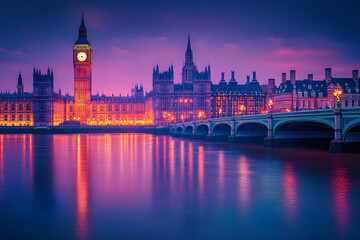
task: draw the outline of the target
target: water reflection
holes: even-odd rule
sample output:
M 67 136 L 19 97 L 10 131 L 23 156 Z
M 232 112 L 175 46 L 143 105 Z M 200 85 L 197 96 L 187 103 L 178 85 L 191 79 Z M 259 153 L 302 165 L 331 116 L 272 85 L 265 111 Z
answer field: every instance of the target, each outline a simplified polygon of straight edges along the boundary
M 351 227 L 349 226 L 350 222 L 349 220 L 350 211 L 348 199 L 349 198 L 350 184 L 348 177 L 348 171 L 345 167 L 337 166 L 334 170 L 334 175 L 332 180 L 334 199 L 334 206 L 335 216 L 337 224 L 336 225 L 340 234 L 343 235 L 347 233 L 347 230 Z
M 360 233 L 354 226 L 360 225 L 359 207 L 353 204 L 359 202 L 360 190 L 354 187 L 359 176 L 360 163 L 355 163 L 353 168 L 336 165 L 325 151 L 307 155 L 310 160 L 305 158 L 303 150 L 293 150 L 291 154 L 295 156 L 301 154 L 301 160 L 288 159 L 287 151 L 276 149 L 255 148 L 250 149 L 200 141 L 190 141 L 168 137 L 143 134 L 71 134 L 65 135 L 0 135 L 0 235 L 12 236 L 14 229 L 25 232 L 23 238 L 43 239 L 53 234 L 49 239 L 70 239 L 75 237 L 79 239 L 215 239 L 265 239 L 272 235 L 277 239 L 288 239 L 289 235 L 304 239 L 308 235 L 331 239 L 339 232 L 349 240 Z M 22 223 L 9 227 L 9 222 Z M 320 204 L 324 204 L 320 209 L 313 209 Z M 317 163 L 317 159 L 326 159 Z
M 1 202 L 3 200 L 4 182 L 4 135 L 0 135 L 0 198 Z
M 239 162 L 238 166 L 239 180 L 239 195 L 240 205 L 243 210 L 245 210 L 248 208 L 248 204 L 250 195 L 249 196 L 250 184 L 250 172 L 249 167 L 248 160 L 246 156 L 242 155 Z
M 204 192 L 204 150 L 203 146 L 199 146 L 198 149 L 198 178 L 199 192 L 199 196 L 200 200 L 202 200 Z
M 188 142 L 188 170 L 189 182 L 188 180 L 189 186 L 189 190 L 191 194 L 192 192 L 193 182 L 193 144 L 192 142 Z
M 224 151 L 219 151 L 218 162 L 218 184 L 220 201 L 223 201 L 224 195 L 224 161 Z
M 290 223 L 295 223 L 297 208 L 297 194 L 296 190 L 297 185 L 296 181 L 296 177 L 294 169 L 294 163 L 292 162 L 286 162 L 285 164 L 285 168 L 283 177 L 283 181 L 282 186 L 283 184 L 284 198 L 284 202 L 285 214 L 287 218 L 287 222 Z
M 76 232 L 79 239 L 85 239 L 88 234 L 88 227 L 89 205 L 89 197 L 90 165 L 89 142 L 89 136 L 80 134 L 77 137 L 77 157 L 76 162 L 77 160 L 76 169 Z
M 30 172 L 32 172 L 33 185 L 32 183 L 34 202 L 35 206 L 38 211 L 51 212 L 54 210 L 55 199 L 54 192 L 54 168 L 53 163 L 54 157 L 56 153 L 54 153 L 54 146 L 55 144 L 53 135 L 34 135 L 33 148 L 33 168 L 30 168 Z

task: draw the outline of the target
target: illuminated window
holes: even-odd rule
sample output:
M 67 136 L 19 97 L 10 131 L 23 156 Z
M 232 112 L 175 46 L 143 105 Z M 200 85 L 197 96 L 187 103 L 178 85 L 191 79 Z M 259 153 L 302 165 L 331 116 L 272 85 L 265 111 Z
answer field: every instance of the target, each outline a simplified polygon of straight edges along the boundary
M 23 121 L 23 115 L 21 113 L 19 116 L 19 121 Z
M 5 114 L 4 117 L 4 121 L 8 121 L 8 115 Z

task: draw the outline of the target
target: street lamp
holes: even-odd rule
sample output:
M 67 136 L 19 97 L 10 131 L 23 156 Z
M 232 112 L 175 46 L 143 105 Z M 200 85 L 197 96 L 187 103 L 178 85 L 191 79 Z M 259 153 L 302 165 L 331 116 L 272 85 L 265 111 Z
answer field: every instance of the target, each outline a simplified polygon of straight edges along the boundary
M 336 89 L 335 89 L 334 93 L 333 93 L 337 100 L 337 106 L 335 106 L 339 108 L 341 107 L 340 98 L 340 97 L 343 92 L 339 84 L 338 84 Z
M 245 108 L 245 106 L 243 105 L 240 106 L 241 115 L 243 115 Z
M 273 111 L 272 110 L 273 102 L 271 98 L 268 103 L 269 108 L 269 112 Z

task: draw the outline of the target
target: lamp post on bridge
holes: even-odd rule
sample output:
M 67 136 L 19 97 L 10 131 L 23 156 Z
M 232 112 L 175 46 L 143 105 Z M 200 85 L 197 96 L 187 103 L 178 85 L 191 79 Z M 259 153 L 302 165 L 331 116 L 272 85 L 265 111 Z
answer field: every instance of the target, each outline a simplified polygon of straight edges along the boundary
M 337 88 L 335 89 L 334 93 L 333 93 L 336 98 L 337 102 L 336 108 L 341 108 L 341 106 L 340 97 L 343 92 L 339 84 L 337 84 Z
M 345 151 L 344 146 L 345 145 L 343 141 L 343 120 L 341 110 L 341 106 L 340 97 L 343 92 L 339 84 L 338 83 L 337 87 L 333 93 L 337 100 L 336 106 L 333 111 L 334 111 L 334 121 L 335 119 L 334 126 L 334 138 L 335 139 L 330 142 L 330 152 L 333 153 L 341 153 Z
M 243 105 L 240 106 L 241 116 L 244 115 L 245 106 Z
M 272 111 L 273 101 L 271 98 L 268 103 L 269 109 L 269 113 L 273 112 Z

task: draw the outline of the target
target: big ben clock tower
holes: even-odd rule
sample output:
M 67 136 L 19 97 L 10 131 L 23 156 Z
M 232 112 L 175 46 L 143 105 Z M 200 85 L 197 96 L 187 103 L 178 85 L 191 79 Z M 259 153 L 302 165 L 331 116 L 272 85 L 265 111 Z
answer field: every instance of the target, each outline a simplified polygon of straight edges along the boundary
M 89 106 L 91 99 L 92 77 L 93 52 L 90 44 L 87 39 L 87 32 L 84 21 L 84 14 L 82 14 L 82 19 L 81 24 L 79 28 L 79 33 L 78 38 L 74 45 L 73 52 L 74 76 L 74 89 L 75 119 L 86 124 L 90 120 L 88 115 L 89 111 Z

